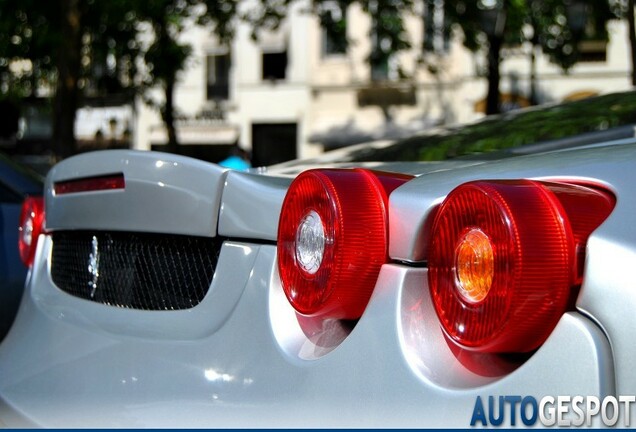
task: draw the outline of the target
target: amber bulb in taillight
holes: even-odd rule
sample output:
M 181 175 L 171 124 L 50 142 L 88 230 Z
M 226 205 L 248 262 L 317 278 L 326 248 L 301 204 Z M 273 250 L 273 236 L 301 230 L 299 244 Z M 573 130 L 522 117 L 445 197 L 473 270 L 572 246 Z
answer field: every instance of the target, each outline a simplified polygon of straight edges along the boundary
M 490 180 L 465 183 L 450 192 L 440 207 L 433 225 L 429 259 L 429 286 L 434 305 L 444 331 L 451 340 L 465 349 L 483 352 L 526 352 L 534 350 L 544 342 L 566 309 L 573 286 L 579 283 L 577 268 L 581 262 L 579 254 L 592 231 L 610 214 L 615 202 L 612 195 L 602 190 L 579 185 L 521 180 Z

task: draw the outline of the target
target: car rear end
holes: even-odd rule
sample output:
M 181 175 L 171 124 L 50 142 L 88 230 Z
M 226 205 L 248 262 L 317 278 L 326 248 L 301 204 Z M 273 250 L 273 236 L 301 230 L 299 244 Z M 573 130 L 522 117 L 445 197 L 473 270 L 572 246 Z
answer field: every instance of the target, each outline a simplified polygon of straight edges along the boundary
M 87 427 L 439 427 L 561 425 L 629 425 L 636 385 L 636 372 L 632 369 L 635 295 L 631 270 L 636 257 L 636 230 L 631 222 L 636 206 L 632 188 L 635 178 L 636 143 L 624 142 L 620 145 L 522 157 L 485 163 L 409 165 L 402 173 L 381 173 L 381 163 L 371 169 L 320 170 L 296 177 L 227 171 L 211 164 L 169 154 L 120 151 L 90 153 L 66 160 L 51 170 L 46 183 L 46 218 L 17 320 L 0 349 L 0 419 L 6 426 Z M 435 245 L 445 237 L 437 230 L 439 215 L 452 191 L 476 183 L 497 189 L 499 184 L 512 185 L 501 209 L 517 223 L 511 242 L 522 229 L 526 240 L 541 232 L 533 215 L 524 215 L 523 205 L 507 213 L 507 203 L 520 200 L 522 186 L 529 183 L 548 198 L 558 226 L 566 226 L 567 255 L 557 272 L 564 277 L 558 301 L 548 295 L 529 309 L 517 305 L 535 297 L 511 297 L 515 328 L 530 327 L 504 336 L 510 344 L 481 344 L 457 338 L 450 329 L 461 327 L 448 311 L 480 305 L 483 299 L 452 294 L 460 306 L 440 303 L 431 287 L 438 283 L 430 273 L 448 267 L 431 258 Z M 545 184 L 555 189 L 588 189 L 607 198 L 608 208 L 581 241 L 567 236 L 586 212 L 585 197 L 575 212 Z M 299 216 L 285 220 L 292 194 L 303 175 L 317 177 L 321 186 L 305 193 Z M 307 286 L 321 293 L 341 292 L 318 308 L 298 302 Z M 509 267 L 494 265 L 485 275 L 522 286 L 530 276 L 515 278 Z M 380 196 L 375 211 L 363 206 L 359 186 Z M 540 282 L 529 289 L 542 293 L 554 289 L 551 279 L 538 275 Z M 291 289 L 283 274 L 298 272 L 306 282 Z M 368 257 L 371 242 L 384 237 L 384 252 Z M 550 309 L 548 327 L 532 320 L 545 308 Z M 456 266 L 459 239 L 450 246 L 450 267 Z M 528 344 L 534 325 L 542 325 L 543 336 Z M 401 180 L 389 187 L 378 178 L 386 175 Z M 349 247 L 350 230 L 358 230 L 356 248 Z M 370 211 L 379 213 L 377 225 L 365 222 Z M 333 216 L 337 222 L 332 235 L 326 220 Z M 531 249 L 536 257 L 551 245 Z M 340 298 L 353 297 L 345 308 Z M 291 240 L 280 240 L 289 231 Z

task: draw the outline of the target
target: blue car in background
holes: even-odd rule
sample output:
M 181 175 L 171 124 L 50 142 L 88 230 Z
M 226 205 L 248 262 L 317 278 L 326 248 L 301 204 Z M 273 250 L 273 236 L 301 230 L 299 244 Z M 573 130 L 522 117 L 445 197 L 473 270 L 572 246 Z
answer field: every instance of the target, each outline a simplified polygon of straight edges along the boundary
M 2 340 L 8 331 L 15 317 L 22 294 L 27 272 L 27 268 L 21 260 L 18 246 L 20 218 L 24 201 L 28 197 L 41 197 L 43 188 L 43 180 L 39 175 L 9 159 L 6 155 L 0 154 L 0 230 L 1 234 L 0 249 L 0 340 Z

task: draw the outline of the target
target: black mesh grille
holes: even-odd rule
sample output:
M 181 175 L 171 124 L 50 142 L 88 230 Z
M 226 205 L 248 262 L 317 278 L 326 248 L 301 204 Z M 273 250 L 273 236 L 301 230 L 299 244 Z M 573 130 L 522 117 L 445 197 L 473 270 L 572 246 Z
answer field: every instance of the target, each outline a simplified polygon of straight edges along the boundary
M 108 305 L 145 310 L 176 310 L 194 307 L 203 299 L 211 283 L 220 251 L 221 239 L 174 235 L 121 232 L 103 232 L 69 231 L 53 233 L 53 245 L 51 274 L 54 283 L 61 289 L 72 295 Z

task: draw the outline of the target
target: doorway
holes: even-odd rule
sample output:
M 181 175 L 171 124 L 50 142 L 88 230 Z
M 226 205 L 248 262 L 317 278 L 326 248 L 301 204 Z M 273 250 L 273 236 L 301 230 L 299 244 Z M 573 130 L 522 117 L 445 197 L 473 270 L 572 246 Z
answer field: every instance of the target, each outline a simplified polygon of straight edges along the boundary
M 277 123 L 275 124 L 252 124 L 252 166 L 266 166 L 294 159 L 297 157 L 297 123 Z

